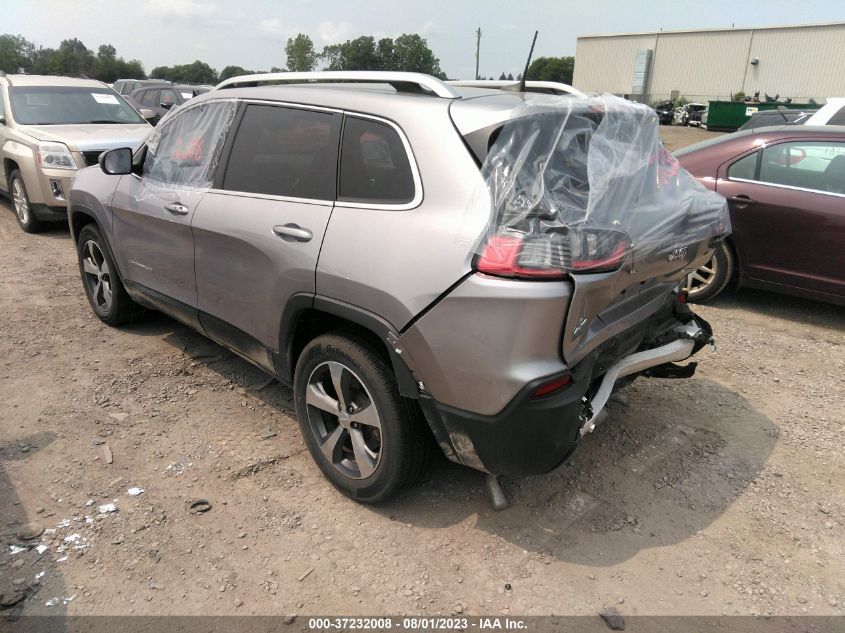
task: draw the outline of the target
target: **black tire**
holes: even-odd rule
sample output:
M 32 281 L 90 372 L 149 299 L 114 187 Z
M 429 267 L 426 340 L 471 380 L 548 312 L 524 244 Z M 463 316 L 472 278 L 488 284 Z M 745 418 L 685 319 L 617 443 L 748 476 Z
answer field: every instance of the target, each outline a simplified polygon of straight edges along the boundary
M 27 233 L 36 233 L 43 229 L 42 223 L 36 218 L 31 205 L 25 183 L 19 170 L 16 169 L 11 172 L 9 179 L 9 193 L 19 226 Z
M 95 314 L 105 323 L 112 326 L 123 324 L 131 318 L 133 303 L 123 285 L 105 242 L 98 228 L 93 224 L 88 224 L 80 231 L 77 242 L 78 263 L 84 289 L 90 305 Z M 92 262 L 97 270 L 91 269 Z M 106 289 L 110 291 L 107 296 Z
M 715 249 L 713 258 L 695 273 L 702 277 L 708 269 L 714 271 L 707 278 L 709 282 L 695 285 L 698 280 L 692 279 L 692 275 L 686 279 L 684 286 L 688 293 L 688 300 L 693 303 L 702 303 L 713 298 L 723 291 L 733 277 L 735 270 L 735 258 L 731 248 L 726 242 L 720 242 Z
M 389 365 L 362 339 L 352 334 L 338 332 L 320 336 L 311 341 L 302 352 L 295 368 L 294 393 L 296 412 L 303 437 L 313 458 L 323 473 L 338 490 L 356 501 L 370 503 L 385 501 L 421 478 L 428 466 L 432 452 L 432 439 L 427 425 L 415 403 L 401 396 Z M 363 403 L 362 411 L 374 404 L 380 423 L 378 434 L 371 431 L 376 428 L 357 423 L 353 413 L 341 424 L 340 414 L 306 403 L 307 391 L 315 385 L 325 385 L 325 394 L 336 397 L 336 401 L 348 401 L 357 408 L 356 400 Z M 379 445 L 376 465 L 368 464 L 366 469 L 373 468 L 372 472 L 365 475 L 365 470 L 358 467 L 359 458 L 352 441 L 353 428 L 371 430 L 367 442 Z M 344 366 L 350 386 L 345 397 L 337 398 L 332 375 L 327 382 L 320 383 L 319 377 L 326 367 L 335 367 Z M 329 446 L 330 429 L 338 434 L 338 451 L 334 451 L 335 461 L 324 455 L 321 446 Z M 350 470 L 358 470 L 357 474 L 350 474 Z M 364 390 L 355 387 L 360 383 Z

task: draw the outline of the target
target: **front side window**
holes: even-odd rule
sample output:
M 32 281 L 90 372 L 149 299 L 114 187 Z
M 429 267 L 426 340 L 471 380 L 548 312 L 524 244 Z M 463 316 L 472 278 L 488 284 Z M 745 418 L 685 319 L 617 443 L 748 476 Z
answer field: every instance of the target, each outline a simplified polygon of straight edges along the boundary
M 15 120 L 22 125 L 97 124 L 141 124 L 145 123 L 135 109 L 111 89 L 94 87 L 47 86 L 37 87 L 10 87 L 10 101 Z
M 845 144 L 825 141 L 796 141 L 769 146 L 762 150 L 762 157 L 760 165 L 759 181 L 767 183 L 796 187 L 826 192 L 845 193 Z
M 159 90 L 148 90 L 143 93 L 142 105 L 149 107 L 154 107 L 158 105 L 158 98 Z
M 401 204 L 410 202 L 414 199 L 415 187 L 408 155 L 397 131 L 388 124 L 373 120 L 347 116 L 344 126 L 341 150 L 341 167 L 339 183 L 339 199 L 345 201 L 384 204 Z
M 845 125 L 845 106 L 842 106 L 837 112 L 832 115 L 827 124 L 830 125 Z
M 5 116 L 5 107 L 4 92 L 1 86 L 0 89 L 0 116 Z
M 144 179 L 162 184 L 201 188 L 210 188 L 226 135 L 234 117 L 236 105 L 233 101 L 204 103 L 186 110 L 156 127 L 146 142 L 147 149 L 142 171 Z
M 758 156 L 758 152 L 755 152 L 746 156 L 730 165 L 728 169 L 728 177 L 733 179 L 756 180 L 756 171 Z
M 265 105 L 249 105 L 238 129 L 227 165 L 223 188 L 227 190 L 290 197 L 323 200 L 334 200 L 335 194 L 338 140 L 341 118 L 339 114 Z
M 176 95 L 173 90 L 169 89 L 161 89 L 161 102 L 162 106 L 171 106 L 175 104 L 177 100 Z

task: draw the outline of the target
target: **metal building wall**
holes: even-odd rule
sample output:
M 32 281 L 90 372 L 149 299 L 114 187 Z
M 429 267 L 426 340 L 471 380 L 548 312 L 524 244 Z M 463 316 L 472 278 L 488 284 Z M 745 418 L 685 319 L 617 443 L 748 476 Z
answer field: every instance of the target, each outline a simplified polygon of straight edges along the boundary
M 638 48 L 652 48 L 654 54 L 647 100 L 667 99 L 673 90 L 689 100 L 703 101 L 729 98 L 739 90 L 751 95 L 756 91 L 793 99 L 802 102 L 812 97 L 821 102 L 828 96 L 845 96 L 845 24 L 812 26 L 653 33 L 579 37 L 577 43 L 573 85 L 581 90 L 622 94 L 631 94 L 635 58 Z M 755 66 L 750 63 L 755 56 L 761 60 Z

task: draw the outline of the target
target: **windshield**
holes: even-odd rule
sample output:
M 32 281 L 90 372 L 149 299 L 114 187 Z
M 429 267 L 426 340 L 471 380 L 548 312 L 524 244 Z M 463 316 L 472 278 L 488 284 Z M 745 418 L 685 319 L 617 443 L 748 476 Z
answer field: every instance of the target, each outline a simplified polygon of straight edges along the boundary
M 98 124 L 144 124 L 144 120 L 123 98 L 110 89 L 94 87 L 90 88 L 57 86 L 47 87 L 10 87 L 9 94 L 14 118 L 20 125 Z

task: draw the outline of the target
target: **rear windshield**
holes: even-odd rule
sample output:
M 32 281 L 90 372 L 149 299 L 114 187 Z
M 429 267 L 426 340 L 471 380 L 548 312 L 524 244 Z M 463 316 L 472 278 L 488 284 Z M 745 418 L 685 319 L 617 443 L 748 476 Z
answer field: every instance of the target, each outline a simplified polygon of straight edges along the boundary
M 143 124 L 144 120 L 140 116 L 126 101 L 112 90 L 105 88 L 51 86 L 47 87 L 10 87 L 11 108 L 16 122 L 23 125 L 94 124 Z

